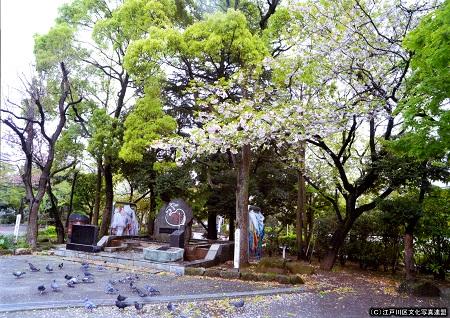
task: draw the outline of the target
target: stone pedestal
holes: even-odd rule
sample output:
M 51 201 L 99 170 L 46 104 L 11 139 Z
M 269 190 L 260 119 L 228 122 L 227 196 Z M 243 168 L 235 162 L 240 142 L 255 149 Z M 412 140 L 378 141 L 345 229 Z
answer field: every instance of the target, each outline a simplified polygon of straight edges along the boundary
M 184 259 L 183 258 L 184 250 L 183 248 L 167 247 L 162 247 L 158 248 L 145 248 L 143 249 L 144 259 L 157 262 L 173 262 Z

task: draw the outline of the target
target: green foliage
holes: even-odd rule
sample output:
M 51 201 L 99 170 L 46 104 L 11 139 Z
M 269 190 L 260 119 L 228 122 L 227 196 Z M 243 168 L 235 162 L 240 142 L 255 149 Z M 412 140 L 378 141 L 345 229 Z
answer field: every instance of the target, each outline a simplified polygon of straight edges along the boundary
M 408 93 L 403 110 L 405 125 L 411 133 L 406 135 L 404 139 L 405 145 L 417 157 L 436 156 L 448 153 L 450 142 L 450 111 L 447 104 L 450 97 L 450 78 L 449 74 L 450 58 L 450 1 L 446 0 L 440 7 L 423 18 L 418 26 L 408 34 L 404 41 L 404 46 L 413 53 L 411 63 L 413 71 L 408 83 Z
M 25 248 L 29 247 L 24 237 L 19 237 L 17 242 L 15 245 L 14 241 L 14 237 L 11 235 L 1 235 L 0 233 L 0 250 L 12 250 L 15 248 Z
M 416 247 L 417 253 L 416 257 L 418 265 L 423 269 L 433 273 L 436 277 L 445 278 L 445 272 L 450 269 L 450 189 L 443 189 L 435 187 L 425 199 L 423 205 L 424 214 L 417 228 L 417 242 Z
M 92 132 L 92 136 L 89 142 L 88 150 L 95 158 L 104 154 L 110 156 L 116 157 L 120 149 L 121 145 L 122 127 L 117 119 L 115 119 L 108 115 L 106 109 L 95 109 L 90 122 Z
M 285 246 L 287 247 L 287 251 L 292 255 L 294 255 L 297 253 L 298 247 L 297 249 L 296 237 L 295 233 L 288 233 L 287 235 L 281 236 L 278 239 L 280 246 Z
M 69 58 L 75 54 L 74 50 L 72 46 L 72 42 L 74 38 L 74 31 L 68 24 L 58 24 L 53 27 L 50 30 L 46 35 L 35 35 L 34 39 L 35 41 L 34 52 L 36 60 L 36 67 L 38 71 L 51 70 L 58 72 L 60 62 L 68 62 Z
M 174 133 L 176 128 L 176 123 L 174 119 L 163 112 L 159 94 L 159 86 L 152 87 L 148 85 L 145 90 L 145 95 L 137 101 L 135 108 L 128 116 L 125 122 L 124 142 L 119 154 L 125 161 L 139 161 L 143 159 L 143 154 L 154 141 Z

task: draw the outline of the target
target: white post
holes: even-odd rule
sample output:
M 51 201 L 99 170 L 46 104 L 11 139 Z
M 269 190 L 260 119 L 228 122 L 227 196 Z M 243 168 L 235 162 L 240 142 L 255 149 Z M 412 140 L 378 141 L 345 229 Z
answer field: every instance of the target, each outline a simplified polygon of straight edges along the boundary
M 17 242 L 18 238 L 19 230 L 21 219 L 21 214 L 18 214 L 16 217 L 16 221 L 14 231 L 15 242 Z
M 286 252 L 286 246 L 283 246 L 282 249 L 283 249 L 282 252 L 282 258 L 285 259 L 286 257 L 285 258 L 286 254 L 285 256 Z
M 240 248 L 240 229 L 236 229 L 235 231 L 234 248 L 234 268 L 239 269 L 239 260 L 240 260 L 239 256 Z

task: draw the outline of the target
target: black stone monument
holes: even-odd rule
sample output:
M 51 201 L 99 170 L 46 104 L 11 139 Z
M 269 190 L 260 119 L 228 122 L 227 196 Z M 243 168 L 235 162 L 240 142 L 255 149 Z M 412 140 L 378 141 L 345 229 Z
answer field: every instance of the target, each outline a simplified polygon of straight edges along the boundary
M 165 242 L 171 242 L 171 236 L 176 230 L 184 230 L 184 246 L 186 246 L 191 236 L 191 229 L 193 217 L 192 209 L 190 207 L 184 200 L 177 198 L 164 205 L 161 209 L 155 220 L 153 237 L 157 240 Z M 174 240 L 179 240 L 179 239 L 174 236 Z M 179 231 L 176 235 L 180 235 Z
M 98 232 L 98 227 L 93 225 L 73 225 L 72 230 L 71 242 L 66 245 L 66 249 L 71 250 L 83 251 L 88 252 L 99 252 L 101 249 L 101 247 L 96 245 L 97 238 Z

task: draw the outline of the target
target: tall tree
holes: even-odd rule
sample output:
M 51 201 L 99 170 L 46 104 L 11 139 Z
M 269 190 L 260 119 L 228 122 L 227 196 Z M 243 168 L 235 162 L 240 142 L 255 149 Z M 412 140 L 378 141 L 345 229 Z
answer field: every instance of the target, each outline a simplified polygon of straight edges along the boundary
M 36 78 L 26 87 L 27 96 L 22 105 L 9 103 L 14 106 L 14 110 L 4 109 L 0 110 L 7 116 L 1 121 L 15 133 L 19 140 L 21 149 L 25 156 L 25 162 L 22 174 L 22 179 L 25 186 L 29 209 L 29 216 L 27 234 L 27 240 L 32 248 L 36 248 L 38 228 L 38 215 L 40 204 L 46 192 L 55 156 L 56 144 L 65 126 L 69 108 L 81 102 L 81 98 L 75 100 L 76 96 L 71 90 L 67 70 L 63 62 L 60 63 L 61 78 L 59 86 L 59 91 L 56 95 L 52 90 L 54 82 L 50 79 L 46 82 L 43 73 L 40 79 Z M 34 189 L 31 179 L 32 169 L 36 156 L 42 157 L 38 188 Z

